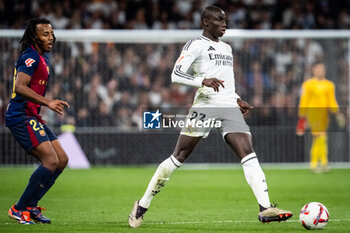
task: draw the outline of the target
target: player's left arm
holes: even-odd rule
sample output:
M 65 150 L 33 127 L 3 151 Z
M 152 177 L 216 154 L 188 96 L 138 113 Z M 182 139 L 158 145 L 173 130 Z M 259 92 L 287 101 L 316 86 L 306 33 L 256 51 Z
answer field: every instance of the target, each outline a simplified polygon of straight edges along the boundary
M 335 87 L 334 83 L 331 82 L 330 85 L 328 97 L 329 108 L 330 112 L 334 113 L 337 124 L 339 127 L 340 128 L 344 128 L 346 124 L 346 119 L 344 115 L 339 111 L 339 106 L 336 99 L 335 94 Z
M 254 109 L 254 107 L 247 103 L 248 102 L 241 100 L 243 99 L 238 98 L 237 100 L 237 104 L 238 104 L 243 115 L 246 116 L 249 112 L 250 110 Z
M 27 74 L 22 72 L 18 72 L 17 75 L 15 82 L 15 93 L 20 95 L 25 99 L 30 101 L 31 102 L 41 105 L 46 106 L 50 109 L 62 115 L 64 114 L 64 107 L 69 107 L 69 105 L 66 101 L 58 100 L 50 100 L 38 94 L 30 88 L 29 87 L 31 81 L 31 77 Z
M 339 106 L 336 99 L 335 94 L 335 87 L 334 83 L 330 82 L 329 85 L 328 101 L 329 105 L 329 110 L 333 113 L 338 113 L 339 111 Z
M 240 109 L 240 110 L 245 117 L 248 114 L 250 110 L 254 109 L 254 107 L 249 104 L 245 101 L 242 100 L 239 95 L 235 92 L 234 93 L 235 97 L 237 100 L 237 104 L 239 105 Z M 233 54 L 232 52 L 232 48 L 227 43 L 227 47 L 231 54 Z M 234 73 L 234 67 L 232 67 L 233 71 Z M 232 56 L 233 58 L 233 55 Z
M 307 82 L 302 83 L 300 100 L 298 108 L 298 117 L 299 117 L 296 128 L 296 133 L 298 136 L 302 136 L 306 133 L 305 132 L 307 126 L 306 113 L 307 115 L 308 104 L 310 97 L 309 91 L 308 90 L 308 86 L 309 86 Z
M 310 86 L 308 82 L 304 82 L 302 85 L 301 90 L 300 100 L 298 108 L 298 114 L 299 118 L 304 118 L 306 117 L 307 109 L 309 106 L 310 94 L 309 90 L 309 86 Z

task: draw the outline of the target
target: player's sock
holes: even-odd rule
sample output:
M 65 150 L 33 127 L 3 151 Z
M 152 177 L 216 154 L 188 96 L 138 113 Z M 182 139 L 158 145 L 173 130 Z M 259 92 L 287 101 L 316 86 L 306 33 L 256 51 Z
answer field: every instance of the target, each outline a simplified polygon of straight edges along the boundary
M 168 181 L 171 175 L 176 169 L 182 165 L 182 163 L 177 160 L 172 154 L 171 156 L 162 162 L 158 167 L 149 184 L 145 193 L 139 202 L 139 205 L 145 208 L 148 208 L 154 196 L 158 193 L 159 193 L 161 188 L 164 187 L 166 181 Z
M 327 136 L 325 135 L 321 135 L 319 138 L 319 156 L 321 164 L 324 167 L 328 166 L 328 153 Z
M 310 156 L 310 169 L 312 169 L 312 170 L 317 168 L 317 166 L 319 158 L 319 148 L 320 148 L 318 144 L 319 144 L 319 137 L 317 136 L 313 136 L 313 139 Z
M 241 162 L 247 182 L 251 187 L 255 196 L 260 207 L 260 209 L 267 208 L 271 206 L 268 193 L 268 189 L 264 172 L 261 168 L 256 154 L 253 152 L 242 159 Z
M 35 206 L 30 206 L 30 203 L 33 203 L 38 192 L 42 191 L 45 187 L 52 176 L 54 172 L 52 172 L 43 166 L 41 164 L 32 174 L 27 185 L 27 186 L 22 195 L 14 207 L 18 210 L 26 210 L 26 207 L 33 207 Z
M 62 170 L 60 169 L 56 169 L 54 173 L 53 173 L 51 177 L 48 181 L 44 188 L 39 191 L 36 196 L 34 200 L 30 203 L 28 204 L 32 207 L 36 207 L 41 199 L 53 185 L 58 177 L 62 172 Z

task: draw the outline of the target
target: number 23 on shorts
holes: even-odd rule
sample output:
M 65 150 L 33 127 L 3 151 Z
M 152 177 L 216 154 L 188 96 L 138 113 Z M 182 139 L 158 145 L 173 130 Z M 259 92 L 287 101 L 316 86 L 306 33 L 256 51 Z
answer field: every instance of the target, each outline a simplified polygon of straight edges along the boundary
M 44 130 L 44 129 L 43 125 L 39 122 L 33 119 L 32 118 L 29 122 L 30 125 L 34 131 L 43 130 Z

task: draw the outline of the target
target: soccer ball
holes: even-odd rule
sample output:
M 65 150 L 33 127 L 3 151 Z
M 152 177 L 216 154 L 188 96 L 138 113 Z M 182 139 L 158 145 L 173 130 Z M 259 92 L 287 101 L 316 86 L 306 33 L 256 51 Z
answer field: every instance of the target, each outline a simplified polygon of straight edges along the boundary
M 320 229 L 324 228 L 327 224 L 329 219 L 329 213 L 326 207 L 322 204 L 318 202 L 312 202 L 307 204 L 301 209 L 299 219 L 300 217 L 300 221 L 303 226 L 304 227 L 309 230 L 312 229 Z

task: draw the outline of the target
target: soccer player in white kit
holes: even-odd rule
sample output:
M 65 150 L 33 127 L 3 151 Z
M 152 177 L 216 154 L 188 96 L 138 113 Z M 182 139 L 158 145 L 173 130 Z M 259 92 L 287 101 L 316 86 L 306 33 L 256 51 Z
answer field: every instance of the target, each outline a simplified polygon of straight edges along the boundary
M 250 131 L 242 115 L 247 114 L 253 107 L 241 99 L 235 92 L 232 49 L 229 45 L 219 40 L 226 31 L 226 16 L 223 10 L 214 6 L 208 6 L 202 13 L 201 18 L 203 29 L 203 34 L 187 42 L 175 64 L 172 74 L 172 82 L 192 86 L 198 87 L 194 101 L 187 118 L 201 120 L 212 118 L 222 121 L 220 130 L 225 140 L 241 161 L 246 179 L 252 189 L 260 208 L 258 218 L 261 222 L 284 221 L 292 217 L 292 212 L 279 209 L 271 205 L 265 176 L 261 168 L 256 155 L 252 147 Z M 143 197 L 135 202 L 129 218 L 129 227 L 138 228 L 142 223 L 144 215 L 148 209 L 153 198 L 165 184 L 176 169 L 180 167 L 201 139 L 209 134 L 210 128 L 184 127 L 180 134 L 173 154 L 159 165 L 149 184 Z

